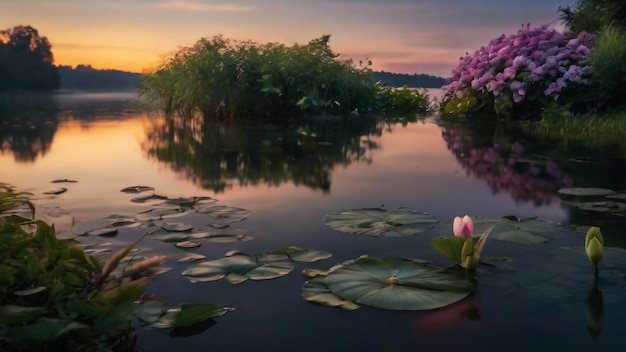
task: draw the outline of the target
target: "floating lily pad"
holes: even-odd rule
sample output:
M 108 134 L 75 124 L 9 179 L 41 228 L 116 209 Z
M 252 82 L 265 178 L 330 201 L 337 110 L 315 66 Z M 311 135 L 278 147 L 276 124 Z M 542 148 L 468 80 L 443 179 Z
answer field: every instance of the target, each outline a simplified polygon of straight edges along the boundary
M 150 236 L 154 239 L 159 240 L 165 242 L 181 242 L 186 240 L 189 239 L 189 235 L 182 233 L 167 233 L 169 234 L 154 235 Z
M 229 243 L 239 241 L 248 241 L 254 239 L 254 237 L 250 235 L 248 230 L 227 227 L 223 229 L 218 229 L 214 231 L 211 231 L 209 235 L 205 239 L 210 242 L 217 243 Z
M 150 194 L 150 195 L 135 197 L 130 199 L 131 202 L 140 203 L 144 203 L 148 201 L 155 200 L 165 200 L 168 198 L 165 196 L 163 196 L 155 194 Z
M 322 304 L 328 306 L 335 307 L 339 306 L 347 310 L 354 310 L 360 308 L 360 306 L 349 301 L 342 299 L 333 293 L 324 282 L 324 278 L 320 277 L 316 277 L 306 282 L 302 290 L 302 297 L 307 301 Z
M 130 186 L 132 187 L 127 187 L 121 190 L 121 192 L 128 193 L 140 193 L 148 191 L 152 191 L 156 190 L 152 187 L 148 186 Z
M 171 232 L 182 232 L 189 231 L 193 229 L 193 226 L 188 224 L 176 222 L 166 222 L 160 225 L 165 230 Z
M 112 237 L 118 234 L 118 229 L 114 227 L 108 227 L 108 226 L 103 228 L 95 229 L 88 231 L 83 234 L 85 236 L 97 236 L 108 237 Z
M 190 326 L 215 317 L 221 316 L 232 309 L 219 306 L 209 303 L 204 303 L 182 304 L 176 308 L 166 309 L 155 306 L 153 303 L 150 305 L 143 304 L 138 313 L 142 320 L 151 323 L 149 326 L 153 328 L 169 329 Z
M 75 180 L 71 180 L 66 178 L 67 179 L 57 179 L 50 182 L 52 183 L 75 183 L 79 182 Z
M 189 211 L 186 211 L 179 208 L 154 208 L 136 214 L 134 218 L 138 221 L 149 221 L 158 220 L 166 218 L 171 218 L 183 216 L 189 213 Z
M 196 211 L 200 213 L 204 213 L 209 215 L 215 218 L 221 218 L 228 219 L 232 221 L 240 221 L 245 219 L 249 216 L 250 212 L 248 210 L 240 208 L 218 205 L 210 205 L 206 206 L 196 207 Z
M 196 248 L 201 246 L 201 243 L 193 241 L 183 241 L 179 242 L 176 242 L 175 245 L 180 248 L 190 249 L 191 248 Z
M 200 202 L 203 204 L 210 204 L 218 201 L 215 199 L 207 196 L 203 196 L 199 197 L 193 196 L 195 197 L 186 197 L 172 198 L 168 198 L 164 203 L 164 204 L 184 206 L 193 206 Z
M 603 188 L 596 188 L 588 187 L 590 188 L 576 187 L 571 188 L 562 188 L 558 190 L 558 193 L 563 196 L 580 197 L 602 197 L 612 195 L 616 193 L 612 190 Z
M 54 195 L 58 195 L 66 192 L 67 190 L 67 188 L 62 187 L 62 188 L 55 190 L 54 190 L 43 192 L 43 194 Z
M 362 258 L 355 260 L 349 261 L 330 270 L 323 279 L 323 284 L 327 286 L 330 292 L 345 301 L 391 310 L 427 310 L 440 308 L 461 300 L 473 292 L 475 286 L 466 279 L 462 273 L 444 270 L 426 263 L 411 260 L 392 258 L 382 260 L 373 258 Z M 336 303 L 338 302 L 326 297 L 324 299 Z M 308 291 L 313 289 L 309 286 L 305 286 Z M 321 278 L 316 284 L 322 284 Z
M 177 262 L 182 263 L 186 263 L 193 262 L 201 260 L 204 260 L 206 257 L 203 255 L 198 254 L 194 253 L 188 253 L 178 259 L 177 258 Z
M 372 236 L 401 237 L 413 235 L 424 231 L 432 227 L 437 221 L 433 216 L 427 213 L 413 211 L 405 209 L 389 210 L 381 208 L 364 208 L 340 212 L 329 215 L 325 220 L 326 225 L 338 231 L 354 234 L 359 234 Z
M 274 262 L 268 263 L 260 262 L 255 258 L 238 252 L 230 256 L 212 261 L 203 262 L 189 267 L 181 274 L 188 277 L 191 282 L 198 282 L 215 281 L 225 277 L 230 282 L 234 284 L 243 282 L 248 279 L 257 280 L 264 280 L 276 278 L 286 275 L 293 270 L 293 262 Z
M 509 216 L 497 219 L 479 219 L 474 221 L 476 229 L 480 229 L 486 226 L 493 226 L 493 230 L 491 231 L 490 238 L 493 239 L 512 242 L 524 245 L 532 245 L 547 242 L 556 237 L 565 230 L 562 227 L 555 223 L 539 218 L 535 218 L 519 219 L 513 216 Z
M 595 202 L 583 202 L 573 203 L 569 202 L 568 204 L 578 208 L 582 210 L 589 211 L 599 212 L 604 213 L 619 213 L 626 212 L 626 203 L 619 202 L 615 201 L 597 201 Z
M 290 260 L 298 262 L 313 262 L 329 258 L 333 255 L 328 252 L 324 251 L 308 249 L 304 249 L 293 246 L 269 252 L 258 259 L 266 262 L 281 261 Z

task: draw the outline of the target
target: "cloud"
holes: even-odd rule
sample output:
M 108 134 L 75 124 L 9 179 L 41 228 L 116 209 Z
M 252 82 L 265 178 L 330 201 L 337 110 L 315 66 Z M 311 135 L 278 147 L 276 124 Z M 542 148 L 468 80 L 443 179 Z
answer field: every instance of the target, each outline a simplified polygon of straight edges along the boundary
M 223 3 L 219 4 L 209 4 L 195 1 L 166 1 L 158 4 L 158 8 L 176 9 L 188 11 L 195 11 L 218 12 L 249 12 L 254 10 L 254 7 L 250 6 L 234 4 Z

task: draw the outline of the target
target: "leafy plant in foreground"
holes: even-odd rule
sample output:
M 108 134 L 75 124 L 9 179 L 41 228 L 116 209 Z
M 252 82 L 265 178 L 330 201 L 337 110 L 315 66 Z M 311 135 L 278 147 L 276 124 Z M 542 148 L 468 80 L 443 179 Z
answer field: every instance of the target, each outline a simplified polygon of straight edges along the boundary
M 8 187 L 0 190 L 0 270 L 0 350 L 26 351 L 45 344 L 46 348 L 74 350 L 79 347 L 92 350 L 123 349 L 132 347 L 122 345 L 123 337 L 129 335 L 131 322 L 138 316 L 150 316 L 143 321 L 154 327 L 170 329 L 199 322 L 225 313 L 227 309 L 212 304 L 182 305 L 176 308 L 169 308 L 153 302 L 148 305 L 141 300 L 149 284 L 148 277 L 138 278 L 134 275 L 161 262 L 163 258 L 150 258 L 129 267 L 119 275 L 112 275 L 120 262 L 138 242 L 133 243 L 121 250 L 105 263 L 85 253 L 74 239 L 56 239 L 55 228 L 42 221 L 33 220 L 34 210 L 26 217 L 9 213 L 19 203 L 28 202 Z

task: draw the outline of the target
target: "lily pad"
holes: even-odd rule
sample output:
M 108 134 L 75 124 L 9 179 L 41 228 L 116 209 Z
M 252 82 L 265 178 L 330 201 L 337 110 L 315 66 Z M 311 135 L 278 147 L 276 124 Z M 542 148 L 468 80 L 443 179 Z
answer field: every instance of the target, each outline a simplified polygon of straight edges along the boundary
M 188 224 L 176 222 L 165 222 L 160 226 L 165 230 L 171 232 L 184 232 L 193 229 L 193 226 Z
M 177 262 L 182 263 L 186 263 L 193 262 L 201 260 L 204 260 L 206 257 L 203 255 L 193 253 L 189 253 L 177 259 Z
M 580 197 L 603 197 L 615 194 L 613 190 L 602 188 L 596 188 L 590 187 L 586 188 L 582 187 L 574 187 L 570 188 L 562 188 L 558 190 L 558 193 L 563 196 Z
M 179 208 L 154 208 L 136 214 L 134 218 L 138 221 L 151 221 L 158 220 L 166 218 L 171 218 L 178 217 L 186 215 L 190 211 L 186 211 Z
M 512 216 L 496 219 L 480 219 L 473 222 L 478 229 L 484 226 L 493 226 L 493 230 L 491 231 L 490 238 L 493 239 L 512 242 L 524 245 L 531 245 L 543 243 L 549 241 L 563 231 L 562 227 L 555 223 L 538 218 L 519 219 Z
M 230 243 L 238 241 L 248 241 L 254 239 L 254 237 L 250 235 L 248 230 L 226 227 L 228 228 L 219 229 L 210 232 L 209 236 L 205 237 L 207 241 L 215 243 Z
M 323 278 L 323 282 L 333 294 L 346 301 L 391 310 L 427 310 L 441 308 L 461 300 L 473 292 L 475 286 L 470 282 L 459 272 L 449 271 L 418 261 L 394 258 L 385 259 L 367 258 L 362 258 L 355 260 L 349 261 L 333 269 Z M 311 287 L 307 285 L 306 289 L 310 291 Z
M 179 242 L 176 242 L 175 245 L 180 248 L 190 249 L 191 248 L 196 248 L 201 246 L 201 243 L 193 241 L 183 241 Z
M 196 207 L 196 211 L 200 213 L 204 213 L 209 215 L 215 218 L 219 218 L 228 219 L 234 221 L 240 221 L 245 219 L 249 216 L 250 212 L 248 210 L 236 207 L 232 207 L 220 205 L 208 205 L 199 207 L 201 206 Z
M 148 191 L 152 191 L 156 190 L 152 187 L 148 186 L 130 186 L 132 187 L 127 187 L 121 190 L 121 192 L 128 193 L 140 193 Z
M 326 225 L 338 231 L 349 233 L 381 237 L 381 236 L 392 237 L 404 237 L 420 233 L 431 228 L 438 220 L 428 213 L 412 211 L 406 209 L 388 210 L 381 208 L 364 208 L 340 212 L 329 215 L 325 220 Z
M 170 233 L 172 234 L 167 233 L 169 234 L 152 235 L 151 237 L 154 239 L 159 240 L 165 242 L 181 242 L 186 240 L 190 237 L 186 234 L 182 233 Z
M 276 278 L 283 276 L 292 271 L 294 266 L 292 262 L 274 262 L 268 263 L 260 262 L 255 258 L 242 253 L 237 252 L 232 255 L 227 257 L 211 261 L 203 262 L 189 267 L 181 274 L 188 277 L 191 282 L 198 282 L 215 281 L 225 277 L 230 282 L 234 284 L 243 282 L 248 279 L 257 280 L 264 280 Z
M 165 200 L 168 198 L 165 196 L 158 195 L 156 194 L 152 194 L 145 196 L 141 196 L 135 197 L 130 199 L 131 202 L 138 203 L 144 203 L 153 200 Z
M 298 262 L 313 262 L 329 258 L 333 255 L 328 252 L 318 250 L 306 249 L 299 248 L 299 247 L 292 246 L 285 248 L 269 252 L 258 259 L 267 262 L 291 260 Z
M 97 236 L 108 237 L 112 237 L 118 234 L 118 229 L 114 227 L 107 227 L 109 226 L 105 227 L 88 231 L 83 234 L 85 236 Z
M 347 310 L 354 310 L 360 308 L 360 306 L 349 301 L 342 299 L 333 293 L 324 282 L 324 278 L 320 277 L 316 277 L 306 282 L 302 290 L 302 297 L 307 301 L 325 305 L 328 306 L 335 307 L 339 306 Z
M 193 206 L 200 202 L 203 204 L 208 204 L 216 202 L 218 200 L 207 196 L 203 196 L 199 197 L 195 196 L 193 197 L 186 197 L 172 198 L 168 198 L 164 203 L 164 204 L 184 206 Z
M 52 195 L 58 195 L 66 192 L 67 190 L 67 188 L 62 187 L 62 188 L 55 190 L 54 190 L 43 192 L 43 194 Z

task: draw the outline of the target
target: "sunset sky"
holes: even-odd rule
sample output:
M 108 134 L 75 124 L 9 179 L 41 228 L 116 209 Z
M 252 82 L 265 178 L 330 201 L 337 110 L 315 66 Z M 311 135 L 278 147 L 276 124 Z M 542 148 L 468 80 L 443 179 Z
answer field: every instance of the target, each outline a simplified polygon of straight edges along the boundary
M 56 64 L 65 65 L 90 64 L 97 69 L 115 69 L 138 72 L 155 67 L 164 57 L 182 47 L 193 45 L 198 39 L 219 34 L 235 39 L 250 39 L 257 42 L 305 43 L 324 34 L 331 34 L 331 48 L 343 58 L 351 58 L 356 61 L 370 59 L 373 63 L 372 69 L 403 73 L 424 73 L 446 77 L 458 62 L 458 58 L 467 52 L 472 53 L 498 35 L 515 33 L 523 24 L 529 23 L 533 26 L 548 24 L 562 30 L 557 11 L 559 6 L 576 4 L 575 0 L 291 0 L 241 0 L 235 1 L 185 0 L 0 0 L 0 28 L 11 28 L 17 25 L 30 25 L 51 41 Z

